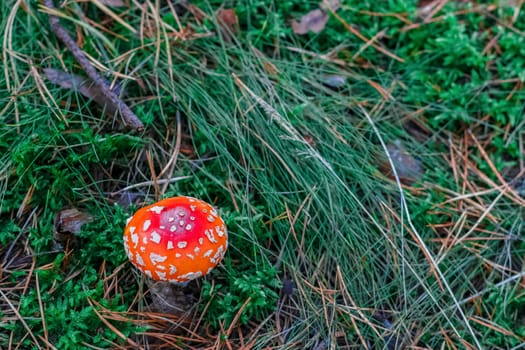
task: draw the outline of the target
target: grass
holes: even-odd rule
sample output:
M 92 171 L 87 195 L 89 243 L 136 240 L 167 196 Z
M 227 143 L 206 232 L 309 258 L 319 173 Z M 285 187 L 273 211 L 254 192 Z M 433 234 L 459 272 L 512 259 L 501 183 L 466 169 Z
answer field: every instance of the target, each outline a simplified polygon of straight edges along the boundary
M 482 3 L 448 2 L 430 17 L 413 1 L 345 2 L 320 34 L 294 35 L 289 22 L 318 7 L 317 2 L 274 1 L 195 1 L 190 11 L 172 8 L 161 2 L 130 3 L 126 8 L 103 8 L 98 1 L 65 4 L 63 23 L 110 81 L 120 81 L 132 108 L 146 125 L 144 132 L 126 131 L 118 118 L 108 118 L 97 104 L 75 92 L 47 82 L 43 68 L 55 68 L 82 75 L 72 57 L 49 31 L 46 15 L 33 1 L 3 1 L 2 36 L 0 127 L 1 234 L 0 239 L 0 346 L 7 348 L 260 348 L 451 348 L 519 349 L 525 341 L 524 230 L 523 67 L 524 16 L 519 4 L 491 1 Z M 154 312 L 147 286 L 126 260 L 121 241 L 126 218 L 140 205 L 180 193 L 201 198 L 217 206 L 229 227 L 230 245 L 225 261 L 210 276 L 193 284 L 198 304 L 186 319 Z M 85 214 L 79 233 L 59 235 L 57 216 L 70 207 Z M 228 36 L 216 15 L 220 7 L 235 9 L 239 21 Z M 337 89 L 323 83 L 332 74 L 346 83 Z M 412 154 L 399 160 L 391 150 Z

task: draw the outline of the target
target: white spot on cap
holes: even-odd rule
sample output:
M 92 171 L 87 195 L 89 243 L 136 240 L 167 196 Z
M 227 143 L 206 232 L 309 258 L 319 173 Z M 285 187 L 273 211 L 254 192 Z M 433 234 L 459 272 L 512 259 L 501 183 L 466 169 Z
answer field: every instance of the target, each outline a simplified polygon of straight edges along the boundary
M 148 238 L 147 237 L 143 237 L 143 243 L 146 244 L 148 243 Z
M 154 212 L 159 215 L 164 208 L 164 206 L 154 206 L 150 208 L 149 207 L 149 211 Z
M 217 217 L 218 215 L 217 211 L 214 209 L 212 209 L 210 213 L 212 216 Z
M 196 206 L 194 205 L 190 205 L 190 207 L 191 211 L 195 211 L 196 210 Z
M 187 214 L 183 211 L 179 211 L 178 214 L 180 217 L 183 217 Z
M 172 275 L 176 273 L 177 272 L 177 268 L 173 265 L 170 264 L 169 267 L 169 274 Z
M 189 224 L 187 224 L 185 228 L 188 232 L 189 231 L 192 229 L 192 226 Z
M 210 258 L 210 262 L 214 264 L 215 264 L 219 261 L 218 260 L 222 258 L 224 250 L 223 246 L 221 244 L 217 250 L 213 258 Z
M 200 271 L 196 271 L 198 272 L 190 272 L 183 275 L 178 276 L 179 279 L 184 279 L 191 280 L 202 276 L 202 272 Z
M 151 271 L 148 270 L 144 270 L 144 274 L 149 277 L 152 278 L 152 274 Z
M 143 231 L 147 231 L 149 228 L 151 224 L 151 220 L 148 219 L 144 221 L 143 226 Z
M 195 256 L 194 258 L 194 255 L 190 254 L 186 254 L 186 256 L 192 260 L 194 260 Z
M 136 254 L 136 258 L 135 259 L 137 263 L 138 264 L 142 266 L 145 266 L 145 263 L 141 255 L 137 252 Z
M 180 258 L 182 255 L 180 253 L 176 253 L 175 256 L 176 258 Z
M 177 243 L 178 248 L 182 249 L 186 247 L 187 246 L 187 242 L 185 241 L 181 241 Z
M 154 230 L 151 234 L 151 238 L 150 236 L 151 241 L 157 244 L 159 244 L 161 240 L 161 236 L 155 231 Z
M 129 231 L 132 235 L 135 231 L 136 229 L 136 227 L 132 226 L 130 228 L 129 226 Z
M 168 222 L 172 222 L 176 219 L 173 217 L 169 217 L 168 220 Z
M 131 217 L 127 218 L 126 223 L 127 226 L 131 220 L 132 220 L 133 216 L 129 216 Z
M 129 242 L 129 238 L 126 234 L 123 238 L 124 242 Z
M 219 237 L 223 237 L 225 234 L 226 233 L 224 225 L 222 227 L 220 226 L 216 226 L 215 231 L 216 229 L 216 232 Z
M 195 247 L 194 250 L 195 254 L 198 254 L 200 252 L 200 248 L 199 247 Z
M 139 238 L 138 234 L 132 234 L 131 238 L 134 245 L 134 248 L 136 248 L 138 244 L 139 240 Z
M 190 220 L 193 221 L 195 221 L 195 217 L 194 216 L 190 216 Z
M 211 243 L 217 243 L 217 241 L 214 235 L 213 230 L 209 229 L 207 230 L 204 231 L 204 232 L 206 236 Z
M 177 229 L 178 228 L 174 225 L 170 227 L 170 232 L 175 232 Z
M 155 272 L 161 280 L 165 280 L 166 278 L 166 272 L 155 271 Z
M 166 270 L 166 267 L 163 265 L 157 265 L 156 268 L 160 270 Z
M 172 241 L 168 241 L 167 245 L 167 249 L 170 250 L 174 248 L 173 242 Z
M 204 243 L 204 239 L 202 237 L 198 239 L 199 244 L 202 245 Z
M 150 253 L 150 261 L 155 265 L 160 262 L 163 262 L 167 260 L 167 256 L 160 255 L 155 253 Z
M 124 242 L 124 246 L 125 252 L 129 260 L 132 260 L 133 255 L 132 254 L 129 249 L 129 246 L 127 242 Z
M 147 249 L 143 246 L 141 246 L 140 249 L 141 252 L 145 252 L 146 250 Z
M 221 257 L 224 251 L 224 247 L 222 245 L 220 246 L 219 246 L 214 257 L 214 259 L 216 259 L 220 257 L 220 255 Z
M 166 228 L 164 225 L 160 225 L 159 227 L 162 231 L 163 230 Z
M 210 257 L 213 252 L 213 250 L 211 249 L 207 251 L 203 254 L 203 257 Z
M 208 216 L 207 218 L 208 222 L 212 223 L 210 222 L 214 222 L 215 219 L 214 218 L 212 215 L 208 215 Z
M 202 213 L 206 213 L 205 214 L 209 211 L 208 210 L 204 208 L 203 210 L 202 208 Z
M 185 222 L 184 220 L 180 220 L 179 223 L 179 224 L 181 227 L 184 226 Z

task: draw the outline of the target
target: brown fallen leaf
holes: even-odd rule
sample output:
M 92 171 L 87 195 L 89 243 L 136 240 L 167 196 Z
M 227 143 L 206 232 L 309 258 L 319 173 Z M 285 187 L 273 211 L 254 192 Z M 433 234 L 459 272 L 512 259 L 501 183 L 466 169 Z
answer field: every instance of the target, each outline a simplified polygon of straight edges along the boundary
M 237 31 L 238 25 L 238 18 L 234 9 L 220 9 L 217 13 L 217 19 L 220 27 L 221 33 L 222 38 L 227 41 L 231 41 L 233 34 Z
M 55 226 L 56 231 L 63 233 L 71 233 L 76 234 L 80 232 L 81 226 L 92 221 L 93 219 L 91 215 L 82 212 L 75 208 L 70 209 L 65 209 L 59 212 L 56 217 Z
M 310 31 L 317 34 L 321 32 L 325 27 L 328 21 L 329 17 L 327 13 L 321 9 L 317 9 L 311 11 L 305 15 L 301 19 L 298 23 L 295 19 L 292 23 L 292 28 L 294 33 L 297 34 L 302 35 L 306 34 Z
M 94 218 L 90 215 L 82 212 L 75 208 L 61 210 L 55 215 L 54 226 L 54 233 L 53 237 L 58 244 L 65 242 L 74 237 L 74 235 L 80 233 L 82 226 L 87 223 L 91 222 Z
M 395 140 L 388 144 L 387 147 L 388 152 L 401 182 L 406 185 L 410 185 L 422 178 L 425 172 L 421 161 L 408 152 L 400 140 Z M 385 158 L 380 166 L 381 171 L 391 179 L 395 179 L 389 160 Z
M 50 68 L 44 68 L 44 74 L 50 82 L 63 88 L 75 91 L 90 99 L 91 99 L 104 108 L 106 116 L 114 117 L 118 109 L 118 106 L 114 105 L 96 86 L 91 80 L 82 77 L 74 74 L 70 74 L 62 71 Z M 116 87 L 112 90 L 119 96 L 120 92 Z
M 224 26 L 233 31 L 238 23 L 238 18 L 234 9 L 220 9 L 217 14 L 217 16 L 219 20 Z

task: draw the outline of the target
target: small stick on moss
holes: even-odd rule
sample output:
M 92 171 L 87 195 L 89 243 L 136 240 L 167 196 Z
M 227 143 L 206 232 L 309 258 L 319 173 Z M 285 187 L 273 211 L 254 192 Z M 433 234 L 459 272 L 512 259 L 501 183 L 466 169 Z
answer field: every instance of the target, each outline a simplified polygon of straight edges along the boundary
M 126 125 L 132 128 L 140 131 L 144 128 L 143 124 L 126 103 L 122 101 L 119 97 L 110 87 L 106 80 L 100 75 L 89 61 L 84 53 L 61 24 L 59 19 L 56 15 L 49 14 L 49 21 L 52 32 L 62 41 L 75 58 L 87 75 L 107 98 L 109 103 L 117 107 L 121 114 Z M 56 10 L 53 0 L 44 0 L 44 5 L 50 10 Z

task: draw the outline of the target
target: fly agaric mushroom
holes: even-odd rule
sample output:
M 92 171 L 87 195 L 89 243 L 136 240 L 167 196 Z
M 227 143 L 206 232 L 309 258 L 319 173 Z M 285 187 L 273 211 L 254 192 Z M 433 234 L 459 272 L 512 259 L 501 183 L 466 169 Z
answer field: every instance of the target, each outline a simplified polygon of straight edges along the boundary
M 213 207 L 205 202 L 191 197 L 181 196 L 165 199 L 137 211 L 133 216 L 128 219 L 124 234 L 124 248 L 131 263 L 149 277 L 155 280 L 182 284 L 189 281 L 207 274 L 221 261 L 227 248 L 227 230 L 225 224 Z

